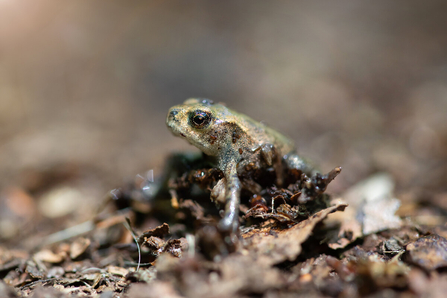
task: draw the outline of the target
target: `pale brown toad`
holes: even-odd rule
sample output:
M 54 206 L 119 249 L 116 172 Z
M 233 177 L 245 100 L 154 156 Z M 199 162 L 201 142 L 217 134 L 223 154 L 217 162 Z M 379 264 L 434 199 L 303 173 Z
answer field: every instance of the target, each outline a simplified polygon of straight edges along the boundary
M 198 148 L 205 154 L 214 158 L 215 166 L 223 172 L 224 178 L 216 187 L 224 185 L 225 214 L 219 224 L 219 230 L 236 233 L 239 226 L 239 220 L 238 216 L 241 190 L 243 186 L 240 177 L 249 169 L 273 168 L 276 173 L 277 184 L 282 185 L 283 167 L 297 169 L 305 173 L 310 173 L 314 170 L 297 155 L 292 141 L 286 137 L 261 123 L 254 120 L 247 116 L 234 111 L 221 104 L 216 104 L 206 99 L 188 99 L 182 104 L 173 107 L 169 110 L 166 121 L 168 127 L 174 135 L 182 137 Z

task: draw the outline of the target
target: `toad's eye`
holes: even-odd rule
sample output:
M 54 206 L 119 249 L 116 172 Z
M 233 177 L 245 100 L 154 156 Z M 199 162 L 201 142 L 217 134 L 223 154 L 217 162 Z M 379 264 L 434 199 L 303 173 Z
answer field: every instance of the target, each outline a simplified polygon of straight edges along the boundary
M 209 112 L 206 112 L 201 110 L 197 110 L 193 112 L 192 111 L 190 118 L 190 122 L 193 127 L 198 128 L 203 128 L 207 126 L 210 122 L 211 120 L 211 116 Z

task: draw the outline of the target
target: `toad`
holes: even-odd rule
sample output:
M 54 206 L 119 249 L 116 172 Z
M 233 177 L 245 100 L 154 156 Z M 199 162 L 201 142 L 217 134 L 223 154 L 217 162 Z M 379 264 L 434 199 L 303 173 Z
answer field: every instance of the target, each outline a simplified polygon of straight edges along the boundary
M 225 206 L 224 214 L 217 227 L 222 231 L 234 234 L 238 232 L 239 222 L 239 208 L 241 191 L 245 184 L 240 182 L 247 170 L 270 168 L 276 173 L 277 184 L 281 186 L 284 167 L 291 169 L 297 169 L 304 173 L 313 173 L 313 169 L 297 155 L 292 141 L 288 138 L 260 122 L 256 121 L 245 115 L 236 112 L 219 103 L 214 103 L 209 99 L 187 99 L 183 104 L 174 106 L 169 110 L 166 121 L 168 127 L 175 136 L 181 137 L 198 148 L 206 155 L 213 159 L 215 167 L 222 171 L 224 178 L 218 182 L 215 188 L 220 188 Z

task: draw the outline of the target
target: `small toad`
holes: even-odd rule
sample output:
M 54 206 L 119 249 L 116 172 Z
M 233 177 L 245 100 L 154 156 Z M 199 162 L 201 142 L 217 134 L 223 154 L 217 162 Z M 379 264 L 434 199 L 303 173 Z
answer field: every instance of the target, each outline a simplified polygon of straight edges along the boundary
M 221 231 L 232 233 L 237 233 L 239 225 L 239 217 L 238 219 L 241 190 L 245 185 L 241 180 L 247 170 L 270 168 L 275 170 L 278 185 L 282 185 L 282 175 L 284 168 L 295 169 L 308 174 L 313 172 L 312 168 L 297 155 L 292 141 L 286 137 L 261 123 L 256 121 L 245 115 L 236 112 L 219 103 L 215 104 L 209 99 L 187 99 L 183 104 L 172 107 L 168 113 L 166 121 L 168 127 L 174 135 L 184 138 L 193 145 L 200 149 L 204 154 L 214 159 L 215 166 L 222 171 L 224 177 L 214 188 L 223 188 L 225 212 L 218 226 Z

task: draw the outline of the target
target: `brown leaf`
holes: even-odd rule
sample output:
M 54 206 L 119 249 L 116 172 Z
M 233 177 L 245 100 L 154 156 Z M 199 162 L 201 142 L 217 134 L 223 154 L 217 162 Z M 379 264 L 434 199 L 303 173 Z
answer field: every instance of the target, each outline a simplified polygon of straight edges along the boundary
M 145 238 L 145 241 L 142 243 L 145 245 L 149 247 L 149 248 L 154 254 L 159 255 L 162 251 L 165 244 L 165 241 L 157 237 L 152 236 L 148 238 Z
M 205 213 L 203 207 L 201 206 L 195 201 L 187 199 L 188 200 L 182 200 L 179 206 L 182 208 L 190 211 L 192 216 L 199 220 L 204 218 L 205 217 Z
M 45 249 L 38 252 L 34 255 L 34 259 L 39 260 L 37 261 L 42 261 L 50 263 L 59 263 L 63 261 L 65 257 L 65 252 L 61 252 L 57 254 L 47 249 Z
M 29 273 L 32 278 L 41 279 L 44 277 L 44 272 L 43 272 L 37 268 L 36 264 L 34 262 L 28 261 L 25 269 L 27 273 Z
M 130 272 L 126 269 L 121 267 L 115 266 L 108 266 L 107 269 L 107 271 L 111 274 L 123 277 L 127 275 Z
M 138 241 L 140 244 L 144 242 L 146 237 L 147 238 L 148 238 L 152 236 L 162 238 L 166 235 L 170 233 L 169 225 L 167 223 L 163 223 L 162 225 L 156 227 L 156 228 L 148 230 L 144 232 L 139 236 Z
M 301 252 L 301 245 L 309 236 L 316 225 L 327 217 L 328 214 L 337 211 L 343 211 L 347 205 L 345 204 L 339 204 L 320 211 L 290 228 L 276 231 L 271 229 L 270 227 L 252 230 L 242 235 L 246 242 L 245 247 L 258 258 L 262 258 L 264 263 L 272 265 L 280 263 L 287 260 L 293 261 Z
M 171 239 L 167 241 L 163 249 L 164 252 L 168 252 L 172 254 L 173 256 L 178 257 L 180 258 L 182 255 L 182 240 L 178 239 Z
M 81 237 L 82 238 L 79 238 L 72 243 L 70 247 L 70 257 L 71 259 L 75 259 L 84 253 L 86 249 L 90 246 L 91 242 L 90 239 Z
M 406 246 L 406 260 L 427 270 L 434 270 L 440 268 L 447 267 L 447 239 L 435 234 L 420 238 L 416 241 L 411 243 Z
M 390 175 L 383 173 L 378 173 L 358 183 L 349 189 L 342 197 L 350 206 L 344 214 L 335 214 L 330 216 L 328 220 L 341 224 L 339 236 L 329 241 L 329 246 L 333 249 L 343 248 L 357 239 L 366 235 L 389 229 L 400 228 L 402 223 L 400 219 L 395 213 L 400 205 L 400 201 L 394 197 L 393 191 L 394 187 L 394 181 Z

